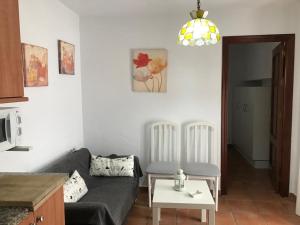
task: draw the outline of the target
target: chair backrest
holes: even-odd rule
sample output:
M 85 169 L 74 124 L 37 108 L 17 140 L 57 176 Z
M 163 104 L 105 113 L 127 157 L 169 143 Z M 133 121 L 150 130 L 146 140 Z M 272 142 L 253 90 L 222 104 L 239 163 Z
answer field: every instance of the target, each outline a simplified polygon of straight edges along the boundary
M 216 145 L 215 143 L 216 139 L 215 137 L 216 133 L 214 125 L 208 122 L 202 121 L 198 121 L 196 122 L 190 123 L 185 126 L 184 136 L 185 142 L 184 140 L 185 157 L 185 161 L 193 163 L 195 162 L 212 163 L 217 164 L 215 157 L 216 152 L 215 149 Z
M 157 121 L 159 122 L 155 122 L 150 125 L 150 146 L 151 154 L 150 158 L 151 162 L 161 162 L 159 161 L 166 162 L 179 162 L 179 159 L 180 155 L 178 149 L 179 143 L 178 145 L 179 132 L 178 125 L 174 123 L 166 121 Z

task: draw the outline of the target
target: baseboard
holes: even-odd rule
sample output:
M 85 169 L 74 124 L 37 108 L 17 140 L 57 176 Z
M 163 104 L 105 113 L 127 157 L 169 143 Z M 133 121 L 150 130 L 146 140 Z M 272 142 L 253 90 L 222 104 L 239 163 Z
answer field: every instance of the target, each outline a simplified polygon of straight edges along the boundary
M 235 145 L 234 148 L 250 165 L 256 169 L 268 169 L 270 168 L 270 164 L 268 160 L 254 160 L 250 158 L 245 154 L 241 151 L 239 147 Z
M 257 169 L 270 169 L 270 165 L 269 161 L 265 160 L 253 160 L 252 162 L 252 166 Z
M 290 193 L 289 196 L 289 198 L 291 198 L 296 202 L 297 197 L 294 193 Z

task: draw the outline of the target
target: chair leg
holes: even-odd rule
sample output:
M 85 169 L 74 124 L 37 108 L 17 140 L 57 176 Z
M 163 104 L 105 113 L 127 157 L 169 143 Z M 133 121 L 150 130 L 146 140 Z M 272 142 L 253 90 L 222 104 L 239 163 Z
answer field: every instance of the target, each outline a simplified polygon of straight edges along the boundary
M 150 209 L 151 207 L 151 206 L 152 196 L 151 198 L 152 192 L 151 187 L 152 183 L 151 178 L 151 174 L 148 174 L 148 205 Z
M 213 198 L 216 198 L 216 177 L 214 181 L 212 180 L 209 181 L 211 190 L 213 191 Z
M 206 223 L 207 221 L 207 210 L 205 209 L 201 209 L 201 223 Z
M 215 180 L 215 190 L 216 194 L 215 192 L 215 197 L 216 211 L 218 211 L 218 204 L 219 190 L 219 177 L 216 177 Z

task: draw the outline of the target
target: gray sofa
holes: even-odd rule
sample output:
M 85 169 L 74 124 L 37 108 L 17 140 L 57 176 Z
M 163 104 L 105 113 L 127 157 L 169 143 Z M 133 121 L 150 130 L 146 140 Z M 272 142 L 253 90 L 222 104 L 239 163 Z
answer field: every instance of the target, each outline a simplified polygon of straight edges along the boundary
M 89 191 L 85 196 L 76 203 L 65 203 L 65 211 L 66 225 L 122 225 L 126 220 L 126 218 L 137 197 L 139 184 L 139 179 L 142 175 L 142 173 L 137 156 L 134 158 L 135 166 L 134 177 L 94 177 L 89 175 L 89 168 L 91 155 L 88 149 L 82 149 L 75 152 L 71 152 L 61 159 L 50 166 L 43 170 L 43 172 L 65 173 L 72 174 L 76 170 L 78 171 L 85 181 Z M 116 155 L 111 155 L 110 158 L 114 158 L 119 157 Z

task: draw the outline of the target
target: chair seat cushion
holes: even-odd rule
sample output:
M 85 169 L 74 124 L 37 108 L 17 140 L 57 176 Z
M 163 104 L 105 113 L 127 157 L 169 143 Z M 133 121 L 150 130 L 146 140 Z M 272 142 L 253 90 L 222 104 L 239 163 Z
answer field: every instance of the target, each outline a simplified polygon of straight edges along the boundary
M 171 175 L 175 174 L 179 167 L 179 164 L 176 162 L 153 162 L 147 167 L 146 172 L 150 174 L 164 174 Z
M 183 167 L 184 173 L 191 176 L 204 176 L 213 177 L 220 176 L 220 171 L 218 167 L 216 165 L 208 163 L 186 163 Z

